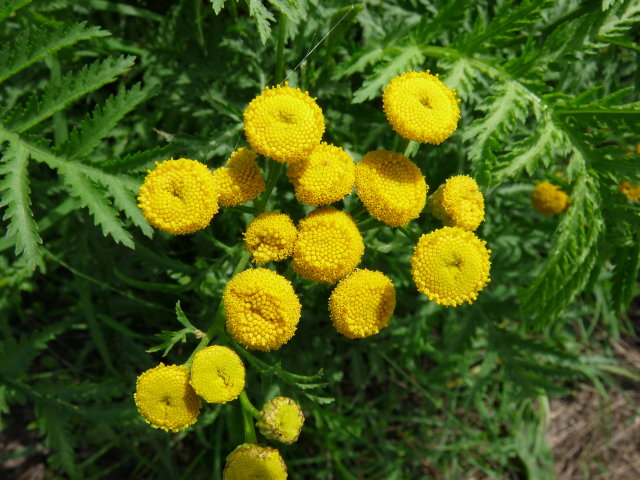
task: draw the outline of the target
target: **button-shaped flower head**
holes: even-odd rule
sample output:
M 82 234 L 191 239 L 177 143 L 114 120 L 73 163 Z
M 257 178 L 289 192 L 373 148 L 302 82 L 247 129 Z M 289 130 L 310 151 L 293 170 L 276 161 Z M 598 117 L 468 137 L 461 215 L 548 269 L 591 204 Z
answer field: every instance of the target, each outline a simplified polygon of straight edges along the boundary
M 201 401 L 189 383 L 189 372 L 186 367 L 175 365 L 166 366 L 161 363 L 159 365 L 142 373 L 138 378 L 136 384 L 136 391 L 134 398 L 139 412 L 152 427 L 175 432 L 188 427 L 197 421 L 201 405 Z
M 190 383 L 197 394 L 209 403 L 226 403 L 238 397 L 245 385 L 245 368 L 240 358 L 233 350 L 224 346 L 215 345 L 204 348 L 195 354 L 191 369 L 191 378 Z
M 298 438 L 305 420 L 303 413 L 300 407 L 293 399 L 286 397 L 276 397 L 265 404 L 260 412 L 260 418 L 256 424 L 264 437 L 273 440 L 288 444 L 294 443 Z
M 387 326 L 396 304 L 396 292 L 391 280 L 381 272 L 359 269 L 340 281 L 329 298 L 329 309 L 332 321 L 337 331 L 349 338 L 364 338 L 376 334 L 383 328 Z
M 253 261 L 260 264 L 264 264 L 269 262 L 282 260 L 288 258 L 292 255 L 297 234 L 297 230 L 291 218 L 287 214 L 272 212 L 268 212 L 259 215 L 249 224 L 244 234 L 244 238 L 246 249 L 252 253 Z
M 350 273 L 357 267 L 364 252 L 364 243 L 357 227 L 350 215 L 329 206 L 315 210 L 299 222 L 297 239 L 295 244 L 292 265 L 297 273 L 313 281 L 330 284 L 334 283 Z
M 473 233 L 457 227 L 444 227 L 428 234 L 422 235 L 415 247 L 411 262 L 413 279 L 419 291 L 440 305 L 449 306 L 457 306 L 464 302 L 473 303 L 477 297 L 478 292 L 489 282 L 490 252 L 486 247 L 486 242 L 481 240 Z
M 393 227 L 405 226 L 412 220 L 418 217 L 425 206 L 428 187 L 420 170 L 413 162 L 400 153 L 383 150 L 378 150 L 367 153 L 356 166 L 356 193 L 371 215 L 375 218 Z
M 536 185 L 531 196 L 531 201 L 535 210 L 547 216 L 558 214 L 566 210 L 569 204 L 569 197 L 565 192 L 561 190 L 559 186 L 553 184 L 548 181 L 544 181 Z
M 301 305 L 290 282 L 282 276 L 270 270 L 262 268 L 246 270 L 237 275 L 227 284 L 223 296 L 223 302 L 227 319 L 226 323 L 227 331 L 241 344 L 247 348 L 267 351 L 279 348 L 293 337 L 301 314 Z
M 231 453 L 227 457 L 226 463 L 223 474 L 223 480 L 286 480 L 288 476 L 286 466 L 278 450 L 270 447 L 249 443 L 245 443 L 240 445 Z
M 460 117 L 459 101 L 456 97 L 455 90 L 449 89 L 438 77 L 430 74 L 428 70 L 424 72 L 410 71 L 392 79 L 383 92 L 383 108 L 387 118 L 394 131 L 404 138 L 424 143 L 439 144 L 449 137 L 457 129 L 457 123 Z
M 323 142 L 316 146 L 308 157 L 289 166 L 287 174 L 294 186 L 296 198 L 302 203 L 314 206 L 326 205 L 343 199 L 353 188 L 355 180 L 355 164 L 350 155 L 341 148 Z
M 433 215 L 440 220 L 447 226 L 456 226 L 470 231 L 474 231 L 484 219 L 484 198 L 478 187 L 477 183 L 472 177 L 464 175 L 459 175 L 447 179 L 428 200 L 430 209 Z
M 211 171 L 202 163 L 192 160 L 182 158 L 175 160 L 168 160 L 160 163 L 156 162 L 154 170 L 149 170 L 139 192 L 138 203 L 147 221 L 153 226 L 167 232 L 175 235 L 192 233 L 206 227 L 218 210 L 218 191 L 216 182 Z
M 635 185 L 627 181 L 624 181 L 619 184 L 619 191 L 623 194 L 630 200 L 636 201 L 640 200 L 640 185 Z
M 226 165 L 217 169 L 213 173 L 218 185 L 219 193 L 218 203 L 223 207 L 233 207 L 252 200 L 265 190 L 265 185 L 264 178 L 260 169 L 256 163 L 257 154 L 253 151 L 246 148 L 240 148 L 232 154 L 227 161 Z
M 255 151 L 279 162 L 294 162 L 307 157 L 320 142 L 324 131 L 324 118 L 321 110 L 314 99 L 307 92 L 303 92 L 298 88 L 291 88 L 285 81 L 285 86 L 268 87 L 257 97 L 250 102 L 244 113 L 244 129 L 248 141 Z

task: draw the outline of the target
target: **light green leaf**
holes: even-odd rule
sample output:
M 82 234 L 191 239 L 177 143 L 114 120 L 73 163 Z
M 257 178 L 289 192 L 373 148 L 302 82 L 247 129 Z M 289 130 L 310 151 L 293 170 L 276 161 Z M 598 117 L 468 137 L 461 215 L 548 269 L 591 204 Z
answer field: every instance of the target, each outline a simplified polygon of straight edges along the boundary
M 225 0 L 210 0 L 213 9 L 217 16 L 219 14 L 222 9 L 224 5 Z
M 275 21 L 275 17 L 273 15 L 263 4 L 261 0 L 246 0 L 249 7 L 249 13 L 256 23 L 256 24 L 260 38 L 264 45 L 271 35 L 271 31 L 269 22 Z

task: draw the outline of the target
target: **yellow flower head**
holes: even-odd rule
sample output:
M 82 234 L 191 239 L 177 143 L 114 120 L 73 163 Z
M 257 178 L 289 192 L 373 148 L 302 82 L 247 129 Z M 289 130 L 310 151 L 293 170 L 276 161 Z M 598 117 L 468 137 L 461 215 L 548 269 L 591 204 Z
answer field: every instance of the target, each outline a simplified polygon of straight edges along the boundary
M 288 476 L 286 466 L 277 449 L 272 448 L 256 444 L 244 443 L 236 448 L 227 458 L 223 474 L 223 480 L 286 480 Z
M 298 88 L 291 88 L 285 81 L 285 86 L 268 87 L 257 97 L 250 102 L 244 113 L 244 128 L 247 139 L 254 150 L 279 162 L 295 162 L 308 156 L 315 146 L 319 144 L 325 127 L 323 114 L 316 102 L 307 92 L 303 92 Z
M 305 218 L 299 222 L 298 235 L 294 249 L 292 266 L 297 273 L 313 281 L 330 284 L 334 283 L 354 270 L 358 264 L 364 251 L 364 243 L 361 235 L 354 221 L 348 214 L 330 207 L 324 207 L 313 211 Z
M 212 172 L 202 163 L 192 160 L 182 158 L 175 160 L 168 160 L 161 163 L 156 162 L 155 170 L 149 170 L 144 182 L 140 188 L 138 199 L 139 206 L 148 222 L 155 227 L 175 235 L 192 233 L 206 227 L 218 210 L 218 189 Z
M 276 397 L 265 404 L 260 412 L 260 418 L 256 424 L 264 437 L 273 440 L 288 444 L 294 443 L 298 438 L 305 420 L 303 413 L 299 405 L 293 399 L 286 397 Z
M 460 118 L 459 101 L 456 97 L 455 90 L 449 89 L 438 77 L 430 74 L 428 70 L 424 72 L 409 71 L 391 80 L 383 92 L 383 108 L 387 118 L 394 131 L 404 138 L 424 143 L 439 144 L 449 137 L 457 129 L 457 123 Z
M 539 212 L 545 215 L 554 215 L 562 212 L 566 210 L 569 204 L 569 198 L 567 194 L 561 190 L 559 186 L 553 184 L 548 181 L 544 181 L 536 185 L 531 196 L 531 201 L 534 209 Z
M 189 372 L 186 367 L 175 365 L 166 366 L 161 363 L 159 365 L 142 373 L 137 379 L 134 398 L 139 412 L 152 427 L 175 432 L 188 427 L 197 421 L 201 405 L 201 401 L 189 383 Z
M 226 166 L 218 168 L 213 173 L 218 185 L 219 191 L 218 203 L 223 207 L 233 207 L 252 200 L 265 190 L 265 182 L 261 171 L 255 161 L 257 157 L 256 153 L 246 148 L 240 148 L 231 155 L 227 162 Z
M 464 175 L 460 175 L 449 178 L 443 186 L 442 184 L 429 199 L 429 206 L 433 215 L 442 221 L 446 226 L 456 226 L 471 231 L 475 230 L 484 219 L 484 199 L 482 194 L 479 190 L 477 183 L 472 177 Z
M 390 279 L 380 272 L 363 269 L 358 269 L 339 282 L 329 298 L 329 308 L 332 321 L 337 331 L 349 338 L 364 338 L 376 334 L 383 328 L 387 326 L 396 304 L 396 294 L 395 289 Z
M 293 337 L 301 314 L 301 305 L 290 282 L 286 278 L 270 270 L 262 268 L 246 270 L 237 275 L 227 284 L 223 296 L 223 302 L 227 320 L 226 324 L 228 332 L 241 344 L 247 348 L 267 351 L 279 348 Z
M 627 181 L 625 181 L 620 183 L 619 187 L 619 191 L 626 196 L 629 200 L 633 200 L 637 201 L 640 200 L 640 185 L 634 185 Z
M 296 198 L 303 203 L 314 206 L 326 205 L 340 200 L 350 193 L 354 185 L 355 179 L 355 163 L 348 153 L 339 147 L 322 142 L 314 148 L 309 157 L 289 166 L 287 174 L 294 186 Z
M 419 291 L 428 296 L 430 300 L 445 306 L 456 306 L 465 302 L 472 303 L 477 297 L 478 292 L 490 281 L 489 275 L 490 263 L 489 257 L 490 251 L 486 247 L 486 242 L 481 240 L 473 233 L 457 227 L 444 227 L 428 234 L 422 235 L 415 248 L 411 261 L 413 279 Z
M 259 215 L 248 225 L 247 230 L 244 234 L 244 238 L 246 249 L 252 253 L 254 262 L 261 264 L 286 259 L 292 255 L 297 234 L 297 230 L 290 217 L 285 214 L 272 212 L 268 212 Z
M 356 193 L 372 216 L 393 227 L 405 226 L 412 220 L 419 216 L 425 205 L 428 187 L 420 170 L 417 166 L 402 154 L 384 150 L 378 150 L 367 153 L 356 166 Z
M 238 397 L 245 385 L 245 368 L 240 358 L 234 351 L 227 347 L 216 345 L 204 348 L 195 354 L 191 369 L 191 378 L 190 383 L 197 394 L 209 403 L 226 403 Z

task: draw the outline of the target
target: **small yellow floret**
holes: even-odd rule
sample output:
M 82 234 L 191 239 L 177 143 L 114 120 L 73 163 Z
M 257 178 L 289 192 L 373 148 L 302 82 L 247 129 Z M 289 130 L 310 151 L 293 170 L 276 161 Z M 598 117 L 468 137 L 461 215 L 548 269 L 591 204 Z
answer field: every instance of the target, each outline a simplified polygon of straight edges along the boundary
M 401 136 L 406 139 L 434 144 L 439 144 L 449 137 L 457 128 L 457 123 L 460 118 L 459 100 L 456 99 L 455 90 L 449 89 L 438 77 L 430 74 L 428 70 L 424 72 L 409 71 L 391 80 L 385 89 L 383 95 L 383 108 L 389 122 L 394 130 Z
M 326 205 L 340 200 L 350 193 L 355 183 L 355 163 L 349 154 L 339 147 L 323 142 L 314 148 L 309 157 L 289 166 L 287 174 L 294 186 L 296 198 L 302 203 L 314 206 Z
M 531 196 L 531 201 L 535 210 L 545 215 L 553 215 L 558 214 L 566 210 L 569 204 L 569 197 L 565 192 L 561 190 L 559 186 L 553 184 L 548 181 L 544 181 L 536 185 Z
M 262 268 L 246 270 L 237 275 L 227 284 L 223 296 L 223 302 L 227 319 L 226 324 L 228 332 L 241 344 L 247 348 L 267 351 L 279 348 L 293 337 L 301 314 L 301 305 L 290 282 L 284 277 L 270 270 Z
M 331 284 L 352 272 L 357 266 L 364 251 L 364 243 L 357 227 L 350 215 L 330 207 L 325 207 L 313 211 L 305 218 L 299 222 L 298 235 L 294 249 L 292 266 L 297 273 L 313 281 Z
M 456 226 L 471 231 L 475 230 L 484 219 L 484 199 L 475 180 L 471 177 L 464 175 L 460 175 L 449 178 L 444 185 L 441 185 L 429 199 L 429 206 L 431 211 L 434 216 L 442 221 L 446 226 Z
M 245 368 L 240 358 L 234 351 L 227 347 L 216 345 L 204 348 L 195 354 L 191 369 L 191 384 L 197 394 L 209 403 L 226 403 L 238 397 L 245 385 Z
M 260 264 L 286 259 L 292 255 L 295 241 L 297 236 L 297 230 L 290 217 L 285 214 L 272 212 L 268 212 L 260 215 L 250 222 L 244 235 L 245 246 L 248 251 L 252 253 L 253 261 Z
M 252 200 L 265 190 L 265 182 L 261 171 L 256 162 L 257 154 L 251 150 L 244 148 L 240 148 L 232 154 L 227 161 L 226 166 L 218 168 L 213 173 L 218 185 L 219 191 L 218 203 L 223 207 L 233 207 Z
M 152 427 L 174 432 L 181 430 L 195 423 L 199 414 L 201 402 L 189 382 L 189 372 L 186 367 L 175 365 L 166 366 L 161 363 L 159 365 L 142 373 L 137 379 L 134 398 L 139 412 Z
M 273 448 L 256 444 L 245 443 L 237 447 L 227 458 L 223 474 L 223 480 L 286 480 L 288 476 L 286 466 L 278 450 Z
M 264 437 L 273 440 L 288 444 L 294 443 L 298 438 L 305 420 L 303 413 L 300 407 L 293 399 L 286 397 L 276 397 L 265 404 L 260 412 L 260 418 L 256 424 Z
M 257 97 L 250 102 L 244 113 L 244 128 L 247 139 L 254 150 L 279 162 L 294 162 L 307 157 L 320 142 L 324 131 L 324 118 L 321 110 L 314 99 L 307 92 L 303 92 L 298 88 L 291 88 L 286 81 L 284 86 L 268 87 Z
M 478 292 L 483 289 L 490 280 L 489 274 L 490 264 L 489 255 L 491 251 L 486 248 L 486 242 L 481 240 L 473 233 L 457 227 L 444 227 L 428 234 L 422 235 L 415 248 L 411 261 L 413 279 L 419 291 L 440 305 L 449 306 L 457 306 L 464 302 L 473 303 L 477 297 Z
M 619 187 L 619 191 L 625 195 L 629 200 L 637 201 L 640 200 L 640 185 L 634 185 L 627 181 L 625 181 L 620 183 Z
M 356 193 L 371 215 L 375 218 L 393 227 L 405 226 L 412 220 L 419 216 L 425 205 L 428 187 L 420 170 L 413 162 L 400 153 L 383 150 L 377 150 L 366 154 L 356 166 Z
M 176 160 L 168 160 L 160 163 L 156 162 L 155 170 L 149 170 L 144 182 L 140 188 L 138 199 L 139 206 L 148 222 L 155 227 L 175 235 L 192 233 L 206 227 L 218 210 L 218 191 L 215 179 L 211 171 L 202 163 L 192 160 L 181 158 Z
M 362 269 L 358 269 L 341 281 L 333 291 L 329 299 L 329 309 L 332 321 L 337 331 L 349 338 L 364 338 L 376 334 L 383 328 L 387 326 L 396 304 L 396 293 L 392 281 L 381 272 Z

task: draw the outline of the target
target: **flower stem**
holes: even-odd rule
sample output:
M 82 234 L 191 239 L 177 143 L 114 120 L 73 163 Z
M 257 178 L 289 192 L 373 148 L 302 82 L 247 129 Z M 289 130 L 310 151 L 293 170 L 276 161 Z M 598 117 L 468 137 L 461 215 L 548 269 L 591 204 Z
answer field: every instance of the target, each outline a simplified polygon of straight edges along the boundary
M 260 418 L 260 412 L 252 403 L 248 397 L 245 389 L 240 394 L 239 398 L 243 409 L 247 410 L 251 415 L 251 416 L 257 420 Z
M 240 400 L 243 418 L 244 438 L 245 443 L 257 443 L 257 439 L 255 430 L 254 421 L 252 414 L 252 409 L 257 410 L 252 406 L 248 398 L 244 389 L 240 395 Z
M 417 243 L 419 239 L 418 235 L 407 227 L 400 226 L 398 229 L 401 232 L 413 243 Z
M 284 168 L 284 164 L 275 161 L 271 159 L 267 159 L 268 165 L 268 171 L 265 191 L 260 198 L 255 204 L 256 216 L 264 212 L 267 206 L 268 201 L 273 189 L 275 186 Z
M 284 48 L 286 37 L 287 17 L 281 12 L 278 27 L 278 36 L 276 48 L 275 81 L 279 83 L 283 81 L 284 69 Z

